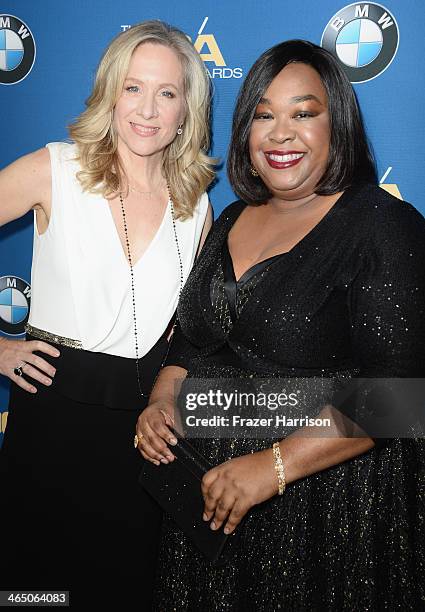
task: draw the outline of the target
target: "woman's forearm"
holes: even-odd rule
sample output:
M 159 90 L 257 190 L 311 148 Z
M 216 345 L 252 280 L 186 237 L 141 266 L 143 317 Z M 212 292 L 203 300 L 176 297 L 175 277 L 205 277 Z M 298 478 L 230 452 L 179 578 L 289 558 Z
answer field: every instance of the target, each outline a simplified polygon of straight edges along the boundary
M 179 383 L 187 376 L 187 370 L 179 366 L 166 366 L 161 370 L 150 395 L 149 404 L 156 402 L 163 402 L 167 404 L 175 405 L 176 395 L 180 386 Z
M 294 481 L 344 462 L 369 450 L 374 446 L 373 440 L 364 433 L 359 427 L 342 415 L 333 407 L 327 406 L 320 413 L 320 418 L 329 418 L 331 422 L 330 428 L 325 429 L 319 426 L 304 427 L 291 434 L 280 442 L 281 455 L 285 468 L 285 479 L 288 484 Z

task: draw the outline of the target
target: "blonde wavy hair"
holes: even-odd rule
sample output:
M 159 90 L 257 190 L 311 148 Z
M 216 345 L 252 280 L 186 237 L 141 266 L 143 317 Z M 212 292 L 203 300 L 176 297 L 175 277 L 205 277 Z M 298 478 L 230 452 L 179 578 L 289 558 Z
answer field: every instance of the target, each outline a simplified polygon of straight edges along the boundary
M 184 75 L 184 91 L 186 107 L 186 116 L 182 135 L 177 136 L 163 153 L 163 171 L 168 182 L 177 217 L 183 220 L 191 217 L 199 198 L 213 180 L 215 160 L 206 155 L 210 145 L 209 122 L 211 84 L 202 60 L 190 41 L 182 31 L 159 20 L 143 22 L 118 35 L 107 48 L 99 64 L 92 93 L 86 102 L 87 109 L 69 126 L 70 137 L 78 147 L 78 160 L 82 168 L 77 177 L 84 191 L 102 194 L 106 199 L 121 190 L 126 189 L 127 181 L 117 150 L 117 137 L 112 121 L 114 108 L 121 94 L 132 55 L 138 46 L 147 42 L 166 46 L 174 50 L 182 63 Z

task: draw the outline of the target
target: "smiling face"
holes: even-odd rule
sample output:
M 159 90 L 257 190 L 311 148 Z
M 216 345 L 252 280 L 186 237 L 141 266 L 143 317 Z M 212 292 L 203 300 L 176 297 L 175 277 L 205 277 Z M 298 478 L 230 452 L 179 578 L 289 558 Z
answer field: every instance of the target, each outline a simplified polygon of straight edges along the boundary
M 143 43 L 134 52 L 131 59 L 121 95 L 116 104 L 114 111 L 113 125 L 118 137 L 118 151 L 123 154 L 132 153 L 141 156 L 157 156 L 160 160 L 165 149 L 175 139 L 178 126 L 184 122 L 185 114 L 184 81 L 183 68 L 178 56 L 172 49 L 161 44 Z
M 319 75 L 311 66 L 301 63 L 292 63 L 285 66 L 269 85 L 256 109 L 249 137 L 249 149 L 252 164 L 274 197 L 287 200 L 301 199 L 312 195 L 326 168 L 329 154 L 330 134 L 327 95 Z

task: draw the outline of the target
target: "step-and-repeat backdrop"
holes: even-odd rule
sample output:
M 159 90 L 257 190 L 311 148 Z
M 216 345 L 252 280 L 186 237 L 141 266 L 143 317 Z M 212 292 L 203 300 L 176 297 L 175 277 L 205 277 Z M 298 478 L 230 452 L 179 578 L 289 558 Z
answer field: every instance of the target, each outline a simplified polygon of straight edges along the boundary
M 116 34 L 143 20 L 157 18 L 178 26 L 190 37 L 204 62 L 214 86 L 213 127 L 213 153 L 225 162 L 234 103 L 246 73 L 256 58 L 267 48 L 285 39 L 302 38 L 320 44 L 336 55 L 354 85 L 376 155 L 381 186 L 402 199 L 413 203 L 424 213 L 422 174 L 425 170 L 425 151 L 424 94 L 425 14 L 423 0 L 384 0 L 384 4 L 362 2 L 350 4 L 340 0 L 304 0 L 300 2 L 285 0 L 214 0 L 147 1 L 131 0 L 92 2 L 77 0 L 71 2 L 20 0 L 3 0 L 0 9 L 0 169 L 21 155 L 43 146 L 48 142 L 67 138 L 66 127 L 83 109 L 91 88 L 96 67 L 104 48 Z M 0 229 L 0 334 L 8 338 L 21 338 L 28 315 L 31 297 L 32 213 Z M 227 182 L 224 162 L 210 195 L 216 214 L 235 198 Z M 8 383 L 4 378 L 0 383 L 0 442 L 7 423 Z

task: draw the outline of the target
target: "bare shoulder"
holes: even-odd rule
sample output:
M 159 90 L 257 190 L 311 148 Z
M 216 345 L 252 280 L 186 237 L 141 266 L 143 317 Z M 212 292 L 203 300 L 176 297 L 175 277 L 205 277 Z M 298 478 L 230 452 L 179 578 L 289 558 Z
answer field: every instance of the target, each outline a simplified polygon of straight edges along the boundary
M 42 148 L 21 157 L 0 171 L 0 225 L 20 217 L 32 209 L 43 208 L 48 215 L 50 209 L 51 189 L 51 174 L 50 155 L 47 148 Z
M 50 155 L 47 147 L 45 147 L 25 155 L 19 158 L 1 171 L 1 175 L 4 177 L 11 177 L 12 175 L 25 185 L 35 181 L 40 182 L 45 182 L 50 181 L 51 175 Z
M 51 174 L 50 154 L 47 147 L 44 147 L 35 151 L 25 155 L 19 158 L 5 169 L 10 169 L 17 172 L 22 172 L 29 181 L 34 180 L 34 176 L 39 180 L 50 180 Z M 24 180 L 25 176 L 22 177 Z

